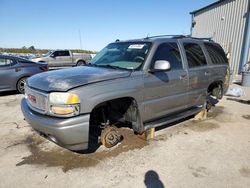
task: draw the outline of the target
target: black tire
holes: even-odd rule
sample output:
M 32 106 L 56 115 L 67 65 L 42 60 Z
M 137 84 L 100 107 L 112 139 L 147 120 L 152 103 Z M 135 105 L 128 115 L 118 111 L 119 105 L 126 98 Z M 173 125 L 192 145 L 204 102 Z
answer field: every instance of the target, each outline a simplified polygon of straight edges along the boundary
M 22 94 L 24 94 L 24 86 L 26 82 L 27 77 L 22 77 L 24 78 L 19 79 L 17 83 L 17 86 L 16 87 L 18 92 Z
M 82 66 L 86 64 L 85 62 L 80 60 L 80 61 L 77 62 L 76 66 Z

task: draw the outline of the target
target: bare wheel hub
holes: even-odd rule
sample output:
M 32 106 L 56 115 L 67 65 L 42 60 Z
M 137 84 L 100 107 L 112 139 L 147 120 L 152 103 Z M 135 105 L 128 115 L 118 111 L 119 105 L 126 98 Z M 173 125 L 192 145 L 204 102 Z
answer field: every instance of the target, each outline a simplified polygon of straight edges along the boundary
M 122 139 L 122 137 L 115 128 L 111 127 L 110 127 L 103 129 L 103 130 L 101 134 L 101 141 L 104 146 L 108 148 L 110 148 L 114 146 L 119 143 Z

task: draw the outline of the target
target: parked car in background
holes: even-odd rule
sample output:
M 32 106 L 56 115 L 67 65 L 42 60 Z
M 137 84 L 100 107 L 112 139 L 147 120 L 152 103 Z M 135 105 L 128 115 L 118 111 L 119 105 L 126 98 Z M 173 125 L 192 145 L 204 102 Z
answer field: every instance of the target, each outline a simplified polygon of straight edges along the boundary
M 141 134 L 149 129 L 163 125 L 194 114 L 210 107 L 208 100 L 211 96 L 221 99 L 228 88 L 229 82 L 229 68 L 228 61 L 224 52 L 220 45 L 212 41 L 182 36 L 159 36 L 135 40 L 119 41 L 110 44 L 97 54 L 87 66 L 78 67 L 48 72 L 31 77 L 27 81 L 25 92 L 27 97 L 22 100 L 21 105 L 24 116 L 31 126 L 42 135 L 60 145 L 72 150 L 81 150 L 86 149 L 92 144 L 90 138 L 95 136 L 100 139 L 103 145 L 107 147 L 114 146 L 120 137 L 113 126 L 123 126 L 132 128 L 135 133 Z
M 29 60 L 13 56 L 10 56 L 0 55 L 0 92 L 10 90 L 17 90 L 21 93 L 24 93 L 24 85 L 27 78 L 35 74 L 43 72 L 48 70 L 48 66 L 47 63 L 36 63 Z
M 48 53 L 41 57 L 31 59 L 33 60 L 31 61 L 38 62 L 47 62 L 49 67 L 56 67 L 73 66 L 79 66 L 84 65 L 89 63 L 92 58 L 90 54 L 80 53 L 73 53 L 72 51 L 68 50 L 55 50 L 53 51 L 49 51 Z

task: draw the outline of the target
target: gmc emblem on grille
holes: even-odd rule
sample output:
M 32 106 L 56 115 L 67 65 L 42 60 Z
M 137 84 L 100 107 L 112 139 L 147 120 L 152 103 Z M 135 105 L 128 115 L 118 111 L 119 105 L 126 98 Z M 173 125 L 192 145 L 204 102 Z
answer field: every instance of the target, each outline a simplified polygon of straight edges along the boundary
M 30 94 L 28 94 L 28 98 L 31 102 L 36 103 L 36 97 Z

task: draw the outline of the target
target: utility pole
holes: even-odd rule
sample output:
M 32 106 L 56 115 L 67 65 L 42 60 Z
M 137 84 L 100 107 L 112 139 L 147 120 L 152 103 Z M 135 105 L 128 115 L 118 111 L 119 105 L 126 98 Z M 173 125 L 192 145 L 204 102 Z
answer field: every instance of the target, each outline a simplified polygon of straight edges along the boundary
M 78 32 L 79 30 L 79 36 L 80 46 L 81 51 L 82 49 L 82 41 L 81 34 L 81 30 L 79 28 Z

